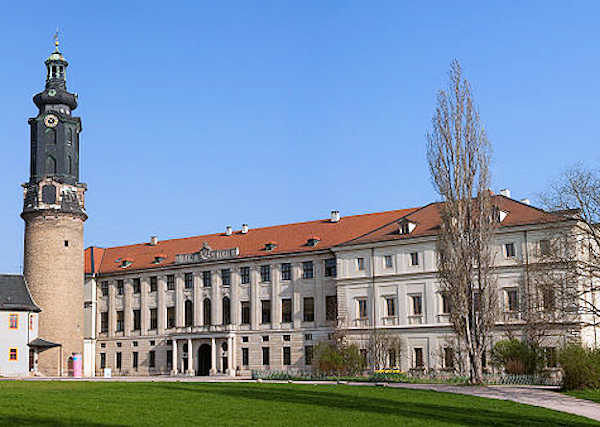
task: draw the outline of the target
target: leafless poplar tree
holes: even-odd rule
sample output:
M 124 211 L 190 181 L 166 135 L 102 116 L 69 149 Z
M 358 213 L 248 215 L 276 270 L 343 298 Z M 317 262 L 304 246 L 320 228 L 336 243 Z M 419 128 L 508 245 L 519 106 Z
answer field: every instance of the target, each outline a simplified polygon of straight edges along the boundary
M 472 384 L 483 382 L 482 357 L 497 316 L 497 290 L 491 267 L 493 261 L 492 244 L 498 213 L 491 200 L 489 171 L 490 153 L 491 149 L 485 133 L 480 124 L 479 115 L 473 103 L 470 85 L 463 77 L 460 65 L 456 60 L 451 63 L 449 87 L 438 92 L 436 110 L 432 120 L 432 129 L 427 135 L 427 153 L 429 166 L 434 187 L 443 198 L 443 202 L 440 206 L 441 226 L 438 241 L 438 267 L 441 290 L 449 300 L 451 307 L 450 320 L 459 342 L 464 348 L 468 356 L 469 373 Z

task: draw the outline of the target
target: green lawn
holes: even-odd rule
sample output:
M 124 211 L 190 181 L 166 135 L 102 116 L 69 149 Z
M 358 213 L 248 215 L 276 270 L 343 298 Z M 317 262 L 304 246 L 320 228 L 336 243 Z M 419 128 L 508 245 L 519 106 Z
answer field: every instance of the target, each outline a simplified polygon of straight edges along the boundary
M 600 389 L 587 389 L 583 390 L 579 390 L 569 391 L 565 393 L 567 394 L 577 398 L 585 399 L 600 403 Z
M 595 424 L 591 420 L 548 410 L 505 401 L 427 391 L 338 385 L 317 385 L 234 383 L 200 383 L 36 382 L 0 382 L 0 425 L 44 425 L 67 424 L 98 426 L 103 425 L 182 425 L 186 424 L 207 425 L 358 425 L 362 426 L 381 425 L 469 425 L 473 426 L 486 425 L 559 425 L 582 426 Z

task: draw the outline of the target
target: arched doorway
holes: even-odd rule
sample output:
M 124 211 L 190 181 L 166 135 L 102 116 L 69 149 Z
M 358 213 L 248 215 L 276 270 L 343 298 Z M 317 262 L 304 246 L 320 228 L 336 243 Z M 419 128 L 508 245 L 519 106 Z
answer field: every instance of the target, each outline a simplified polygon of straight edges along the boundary
M 208 344 L 202 344 L 198 350 L 198 376 L 208 376 L 211 368 L 211 346 Z

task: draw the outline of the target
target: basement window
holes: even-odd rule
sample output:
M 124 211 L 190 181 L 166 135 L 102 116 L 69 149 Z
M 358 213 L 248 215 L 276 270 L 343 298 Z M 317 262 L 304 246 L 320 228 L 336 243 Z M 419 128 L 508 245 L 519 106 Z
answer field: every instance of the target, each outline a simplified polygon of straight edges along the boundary
M 64 246 L 67 247 L 69 246 L 69 241 L 68 240 L 64 240 Z

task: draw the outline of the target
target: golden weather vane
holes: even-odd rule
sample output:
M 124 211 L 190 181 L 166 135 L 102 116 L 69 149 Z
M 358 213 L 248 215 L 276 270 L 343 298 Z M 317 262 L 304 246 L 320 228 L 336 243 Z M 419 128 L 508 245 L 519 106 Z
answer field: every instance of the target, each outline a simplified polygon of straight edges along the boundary
M 55 46 L 57 51 L 58 51 L 59 41 L 59 33 L 60 35 L 59 27 L 57 26 L 55 34 L 53 36 Z

